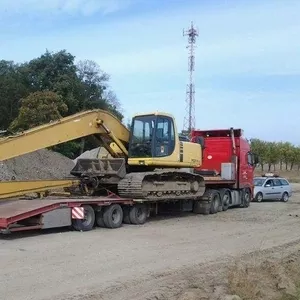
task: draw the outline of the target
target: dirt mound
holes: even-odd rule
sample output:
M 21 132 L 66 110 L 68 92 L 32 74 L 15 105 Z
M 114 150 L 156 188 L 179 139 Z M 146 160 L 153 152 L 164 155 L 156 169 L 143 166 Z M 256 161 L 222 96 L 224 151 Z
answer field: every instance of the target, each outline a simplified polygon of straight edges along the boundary
M 230 268 L 228 279 L 229 279 L 229 291 L 238 295 L 243 299 L 255 300 L 256 299 L 299 299 L 300 293 L 299 287 L 300 279 L 299 262 L 300 264 L 300 250 L 299 250 L 285 258 L 277 260 L 271 259 L 267 259 L 258 263 L 254 261 L 248 264 L 244 264 L 237 263 Z
M 87 158 L 91 158 L 91 159 L 99 157 L 99 158 L 104 157 L 110 157 L 110 156 L 107 150 L 103 147 L 99 147 L 91 150 L 88 150 L 84 152 L 79 156 L 72 161 L 76 164 L 77 160 L 78 159 Z
M 71 170 L 74 166 L 74 162 L 70 159 L 64 156 L 59 153 L 51 151 L 46 149 L 42 149 L 37 151 L 4 161 L 0 162 L 0 180 L 11 180 L 13 176 L 17 180 L 52 179 L 58 179 L 71 176 L 70 173 Z

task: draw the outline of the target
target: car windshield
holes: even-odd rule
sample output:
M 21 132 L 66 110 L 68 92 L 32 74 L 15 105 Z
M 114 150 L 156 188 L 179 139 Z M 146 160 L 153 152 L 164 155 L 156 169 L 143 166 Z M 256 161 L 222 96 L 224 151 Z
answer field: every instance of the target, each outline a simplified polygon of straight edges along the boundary
M 254 186 L 262 186 L 265 180 L 260 178 L 255 178 L 254 181 Z

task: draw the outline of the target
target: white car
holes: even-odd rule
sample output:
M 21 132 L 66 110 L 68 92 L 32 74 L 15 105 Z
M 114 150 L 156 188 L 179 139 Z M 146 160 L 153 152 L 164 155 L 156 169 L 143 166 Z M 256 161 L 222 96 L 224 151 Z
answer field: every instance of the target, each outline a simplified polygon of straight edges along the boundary
M 292 188 L 288 180 L 282 177 L 271 175 L 263 176 L 254 178 L 254 199 L 258 202 L 260 202 L 264 200 L 280 200 L 284 202 L 287 202 L 292 195 Z

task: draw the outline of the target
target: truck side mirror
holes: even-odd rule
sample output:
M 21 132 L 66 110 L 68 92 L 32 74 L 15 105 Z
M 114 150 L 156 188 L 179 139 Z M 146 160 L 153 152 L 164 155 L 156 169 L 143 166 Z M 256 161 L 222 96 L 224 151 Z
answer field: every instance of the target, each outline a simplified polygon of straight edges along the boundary
M 257 154 L 253 153 L 253 161 L 254 165 L 257 165 L 259 162 L 259 156 Z

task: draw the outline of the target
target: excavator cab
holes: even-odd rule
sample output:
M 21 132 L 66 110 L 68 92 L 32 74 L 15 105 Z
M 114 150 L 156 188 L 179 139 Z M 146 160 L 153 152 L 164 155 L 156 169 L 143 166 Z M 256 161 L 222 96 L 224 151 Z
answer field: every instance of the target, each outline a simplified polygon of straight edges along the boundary
M 134 117 L 132 121 L 128 155 L 129 159 L 156 158 L 166 157 L 172 155 L 175 149 L 175 133 L 174 122 L 173 118 L 167 115 L 159 114 L 153 114 L 151 115 L 139 115 Z
M 176 123 L 172 115 L 156 112 L 158 113 L 137 115 L 133 117 L 131 126 L 128 151 L 128 166 L 145 166 L 159 168 L 192 168 L 201 164 L 202 154 L 201 145 L 198 144 L 180 140 L 177 132 Z

